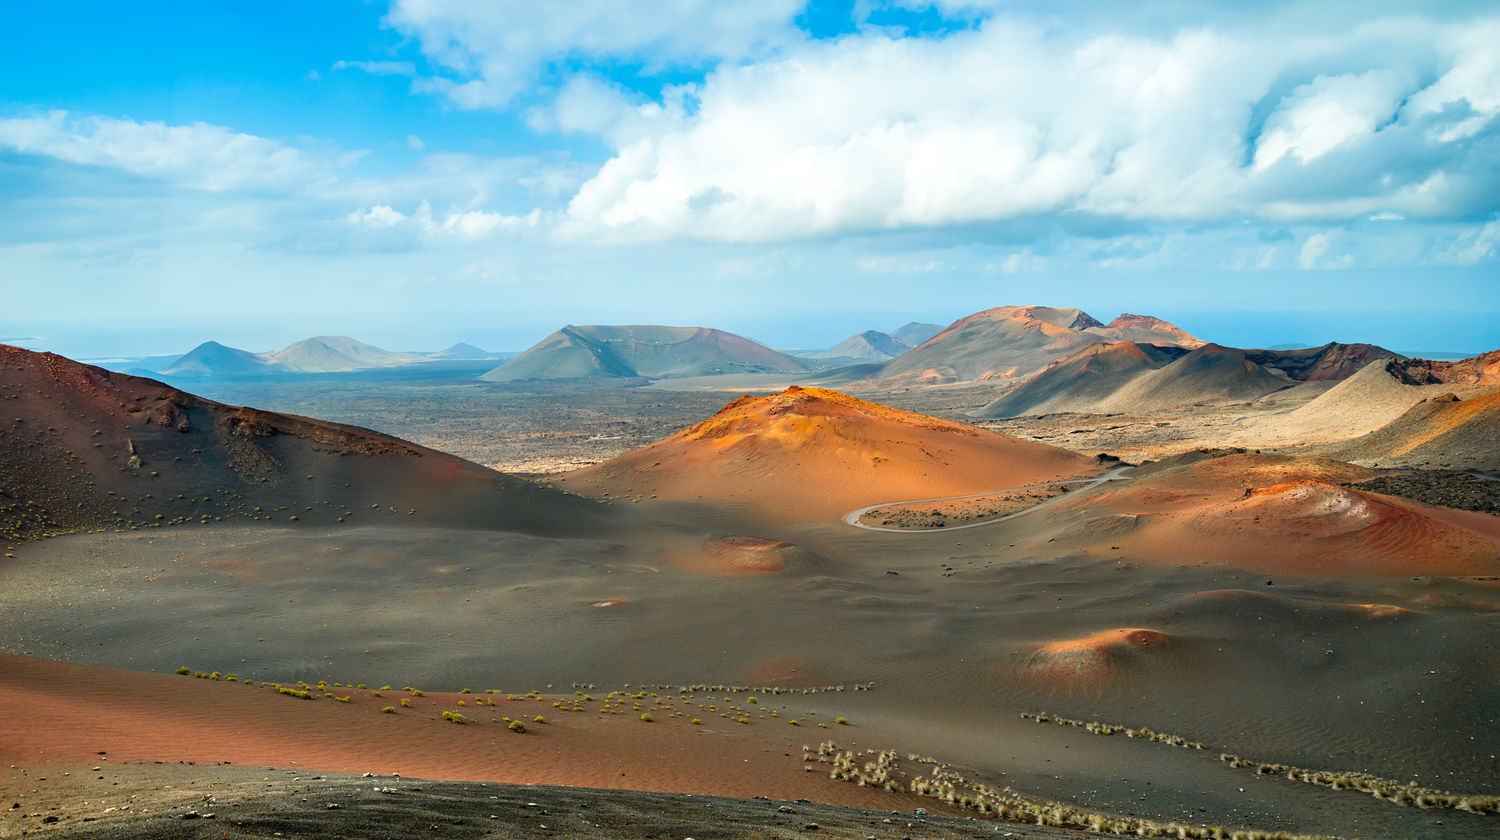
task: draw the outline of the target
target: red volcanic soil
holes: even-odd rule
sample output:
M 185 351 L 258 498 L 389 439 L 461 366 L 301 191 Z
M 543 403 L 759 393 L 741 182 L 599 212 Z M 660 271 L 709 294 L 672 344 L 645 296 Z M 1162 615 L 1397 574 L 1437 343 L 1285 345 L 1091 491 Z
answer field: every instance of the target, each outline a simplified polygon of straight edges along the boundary
M 1339 486 L 1339 482 L 1356 481 L 1373 473 L 1354 466 L 1315 459 L 1237 454 L 1164 470 L 1088 499 L 1062 503 L 1075 509 L 1087 508 L 1092 517 L 1071 530 L 1071 540 L 1097 549 L 1102 537 L 1121 556 L 1137 561 L 1189 565 L 1220 565 L 1295 576 L 1485 575 L 1500 572 L 1500 517 L 1430 506 L 1410 500 Z
M 813 800 L 868 808 L 911 808 L 911 800 L 803 771 L 800 746 L 812 735 L 779 719 L 755 719 L 749 725 L 725 721 L 672 694 L 616 702 L 622 713 L 603 711 L 605 691 L 587 702 L 578 697 L 429 693 L 417 698 L 395 689 L 380 692 L 330 686 L 326 692 L 348 702 L 323 698 L 316 688 L 311 700 L 281 695 L 267 686 L 98 668 L 0 654 L 0 707 L 5 708 L 6 737 L 0 740 L 0 764 L 34 767 L 91 763 L 170 762 L 217 763 L 437 779 L 505 782 Z M 444 710 L 463 714 L 463 725 L 442 719 Z M 525 733 L 511 732 L 505 717 L 524 722 Z M 642 722 L 634 704 L 651 713 L 652 722 Z
M 5 406 L 0 424 L 0 540 L 12 544 L 40 536 L 84 530 L 122 530 L 234 520 L 273 521 L 282 524 L 403 521 L 532 530 L 574 528 L 603 516 L 599 506 L 405 441 L 357 427 L 225 405 L 188 394 L 153 380 L 116 373 L 54 355 L 0 345 L 0 393 Z
M 704 422 L 661 441 L 565 476 L 557 483 L 569 489 L 617 498 L 651 498 L 735 504 L 792 521 L 837 519 L 855 508 L 880 502 L 980 493 L 1097 473 L 1096 461 L 1074 453 L 936 418 L 885 407 L 830 390 L 794 386 L 779 394 L 765 397 L 741 397 Z

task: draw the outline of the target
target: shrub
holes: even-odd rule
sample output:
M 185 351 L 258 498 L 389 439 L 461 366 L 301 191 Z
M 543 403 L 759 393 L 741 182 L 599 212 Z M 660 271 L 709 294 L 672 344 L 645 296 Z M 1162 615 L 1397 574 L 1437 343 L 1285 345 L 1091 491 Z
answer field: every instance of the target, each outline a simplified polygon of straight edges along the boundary
M 526 727 L 520 720 L 513 720 L 508 725 L 508 730 L 518 733 L 522 733 L 526 732 Z
M 392 714 L 396 713 L 395 707 L 390 706 L 386 706 L 381 709 L 381 713 Z
M 640 716 L 640 720 L 644 722 L 652 722 L 654 719 L 650 713 L 644 713 Z
M 191 671 L 188 667 L 185 666 L 177 668 L 174 673 L 178 675 L 190 675 Z

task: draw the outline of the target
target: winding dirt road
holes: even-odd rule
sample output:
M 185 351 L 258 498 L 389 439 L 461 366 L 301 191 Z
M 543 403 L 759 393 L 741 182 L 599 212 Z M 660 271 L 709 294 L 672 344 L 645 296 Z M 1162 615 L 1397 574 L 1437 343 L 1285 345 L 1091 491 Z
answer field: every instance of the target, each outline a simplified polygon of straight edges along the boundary
M 866 530 L 904 534 L 939 533 L 994 524 L 1028 514 L 1069 497 L 1095 488 L 1107 482 L 1132 480 L 1125 473 L 1134 467 L 1120 466 L 1100 476 L 1090 479 L 1075 479 L 1042 483 L 990 492 L 949 497 L 883 502 L 860 508 L 847 514 L 844 519 L 846 524 Z M 1045 487 L 1071 484 L 1082 484 L 1082 486 L 1022 510 L 985 520 L 940 528 L 896 528 L 864 524 L 859 518 L 872 511 L 884 507 L 989 497 Z

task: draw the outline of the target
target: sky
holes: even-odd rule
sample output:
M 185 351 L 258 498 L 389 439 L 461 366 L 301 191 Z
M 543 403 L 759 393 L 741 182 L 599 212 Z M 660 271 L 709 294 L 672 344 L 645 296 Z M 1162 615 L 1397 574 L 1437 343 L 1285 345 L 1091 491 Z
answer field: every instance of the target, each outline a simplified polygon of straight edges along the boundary
M 651 323 L 718 327 L 782 347 L 824 348 L 857 331 L 946 322 L 995 305 L 1077 306 L 1104 321 L 1123 311 L 1161 316 L 1206 339 L 1243 347 L 1367 340 L 1403 352 L 1483 352 L 1500 341 L 1500 2 L 1321 2 L 924 0 L 650 0 L 424 0 L 222 3 L 160 2 L 11 3 L 0 6 L 0 341 L 82 357 L 183 353 L 205 339 L 262 352 L 314 334 L 345 334 L 391 349 L 435 350 L 462 340 L 493 350 L 521 350 L 566 323 Z

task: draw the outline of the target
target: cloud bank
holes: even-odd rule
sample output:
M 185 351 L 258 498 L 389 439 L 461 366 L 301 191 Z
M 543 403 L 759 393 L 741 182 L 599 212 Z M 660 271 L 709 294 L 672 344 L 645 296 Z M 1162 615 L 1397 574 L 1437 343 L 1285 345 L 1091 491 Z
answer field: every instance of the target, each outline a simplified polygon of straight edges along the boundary
M 616 119 L 603 133 L 614 141 L 614 155 L 569 203 L 564 235 L 580 239 L 691 239 L 750 242 L 1075 215 L 1139 224 L 1213 223 L 1245 217 L 1275 221 L 1342 222 L 1384 212 L 1433 221 L 1477 219 L 1500 210 L 1500 51 L 1500 19 L 1446 25 L 1402 18 L 1372 22 L 1341 36 L 1291 37 L 1198 29 L 1163 37 L 1100 35 L 1084 38 L 993 18 L 977 29 L 934 40 L 865 35 L 803 46 L 776 59 L 724 67 L 659 103 L 599 102 L 595 113 Z M 577 114 L 557 120 L 559 126 L 588 126 Z

